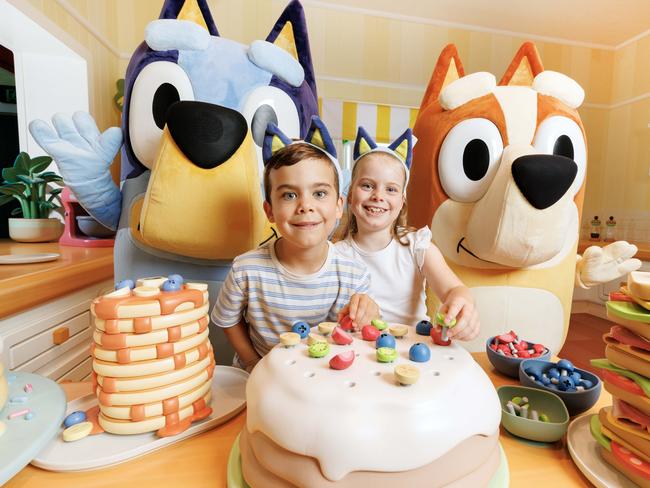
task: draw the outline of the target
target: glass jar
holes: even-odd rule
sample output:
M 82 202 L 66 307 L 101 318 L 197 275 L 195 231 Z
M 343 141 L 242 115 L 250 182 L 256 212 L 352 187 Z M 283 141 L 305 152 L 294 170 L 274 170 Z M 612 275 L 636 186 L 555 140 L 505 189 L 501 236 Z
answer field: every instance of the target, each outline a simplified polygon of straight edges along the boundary
M 601 237 L 601 222 L 598 217 L 599 216 L 594 216 L 594 218 L 591 222 L 590 235 L 590 240 L 593 241 L 600 241 Z
M 615 235 L 616 233 L 616 221 L 613 216 L 610 216 L 606 223 L 605 234 L 605 238 L 603 239 L 607 242 L 614 242 L 616 239 Z

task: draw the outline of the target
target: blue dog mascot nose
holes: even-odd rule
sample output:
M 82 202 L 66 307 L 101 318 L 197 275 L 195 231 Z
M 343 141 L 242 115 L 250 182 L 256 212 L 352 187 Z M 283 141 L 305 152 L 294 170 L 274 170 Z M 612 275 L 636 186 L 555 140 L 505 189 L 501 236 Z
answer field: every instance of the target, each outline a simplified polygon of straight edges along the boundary
M 173 139 L 188 159 L 197 166 L 206 169 L 214 168 L 229 159 L 241 145 L 247 133 L 247 123 L 243 116 L 235 110 L 203 102 L 185 101 L 179 101 L 170 106 L 166 115 L 166 121 Z

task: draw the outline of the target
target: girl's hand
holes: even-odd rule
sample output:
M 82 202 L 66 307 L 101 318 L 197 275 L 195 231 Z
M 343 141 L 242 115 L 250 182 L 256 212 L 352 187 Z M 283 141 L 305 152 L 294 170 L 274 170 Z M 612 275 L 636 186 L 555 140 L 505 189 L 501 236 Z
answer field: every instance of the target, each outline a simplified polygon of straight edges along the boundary
M 378 305 L 366 294 L 354 294 L 351 298 L 349 304 L 347 305 L 339 312 L 338 317 L 339 322 L 344 315 L 348 314 L 352 320 L 352 324 L 355 331 L 366 325 L 370 324 L 373 319 L 380 318 L 380 310 Z
M 450 323 L 452 319 L 456 318 L 456 326 L 448 330 L 448 338 L 468 341 L 478 336 L 480 329 L 480 324 L 478 312 L 475 306 L 474 300 L 468 288 L 464 286 L 459 286 L 450 291 L 440 309 L 441 313 L 445 314 L 445 322 Z

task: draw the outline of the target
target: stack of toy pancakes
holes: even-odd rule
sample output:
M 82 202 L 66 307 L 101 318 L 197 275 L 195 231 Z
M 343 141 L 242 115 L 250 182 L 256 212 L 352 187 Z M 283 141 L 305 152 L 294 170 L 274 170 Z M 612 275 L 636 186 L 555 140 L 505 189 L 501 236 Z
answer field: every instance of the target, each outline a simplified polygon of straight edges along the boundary
M 623 286 L 620 293 L 612 294 L 607 304 L 607 317 L 617 324 L 604 337 L 606 359 L 593 360 L 592 364 L 603 369 L 603 381 L 605 388 L 613 396 L 613 405 L 601 409 L 598 415 L 591 418 L 591 432 L 600 444 L 602 457 L 623 474 L 642 487 L 650 487 L 650 272 L 633 272 L 628 275 L 627 286 Z
M 174 435 L 183 431 L 194 421 L 210 416 L 211 382 L 215 363 L 208 336 L 208 298 L 207 285 L 198 283 L 183 283 L 180 275 L 173 275 L 168 278 L 152 278 L 139 280 L 134 288 L 132 282 L 94 300 L 91 309 L 96 326 L 92 348 L 94 389 L 97 394 L 100 412 L 98 422 L 105 431 L 115 434 L 136 434 L 155 431 L 161 436 Z

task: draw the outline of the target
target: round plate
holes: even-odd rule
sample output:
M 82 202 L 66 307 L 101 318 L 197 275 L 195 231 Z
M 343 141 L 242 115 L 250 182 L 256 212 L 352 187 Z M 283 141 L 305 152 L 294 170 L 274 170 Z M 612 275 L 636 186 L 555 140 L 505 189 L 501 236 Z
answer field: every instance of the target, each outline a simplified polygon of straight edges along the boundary
M 245 408 L 245 387 L 248 373 L 238 368 L 216 365 L 212 382 L 212 414 L 205 419 L 194 423 L 185 431 L 179 435 L 159 438 L 152 432 L 134 435 L 113 435 L 106 433 L 90 436 L 76 442 L 64 442 L 61 433 L 63 429 L 57 425 L 57 434 L 37 455 L 33 454 L 32 464 L 40 468 L 52 471 L 81 471 L 97 469 L 118 464 L 157 450 L 220 425 L 236 415 Z M 86 410 L 97 405 L 97 397 L 93 394 L 68 402 L 66 414 L 79 410 Z
M 0 255 L 0 264 L 17 264 L 36 263 L 52 261 L 58 259 L 61 255 L 57 253 L 38 253 L 36 254 L 14 254 Z
M 638 486 L 602 459 L 599 452 L 599 445 L 592 436 L 590 432 L 590 419 L 591 415 L 583 415 L 570 423 L 567 436 L 568 449 L 576 465 L 589 481 L 594 484 L 597 488 L 607 488 L 615 486 L 621 488 L 634 488 Z

